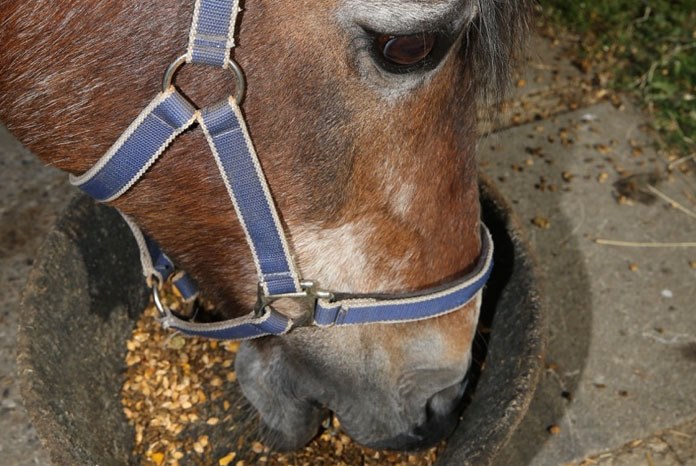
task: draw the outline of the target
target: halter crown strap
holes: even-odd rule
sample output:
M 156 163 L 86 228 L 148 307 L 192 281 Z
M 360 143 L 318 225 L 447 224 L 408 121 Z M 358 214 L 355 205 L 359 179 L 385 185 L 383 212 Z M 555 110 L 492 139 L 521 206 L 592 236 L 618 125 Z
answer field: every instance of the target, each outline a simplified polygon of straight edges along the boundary
M 196 0 L 194 10 L 193 20 L 190 29 L 189 42 L 186 57 L 188 62 L 217 66 L 226 67 L 231 49 L 234 45 L 234 32 L 237 15 L 239 11 L 239 0 Z

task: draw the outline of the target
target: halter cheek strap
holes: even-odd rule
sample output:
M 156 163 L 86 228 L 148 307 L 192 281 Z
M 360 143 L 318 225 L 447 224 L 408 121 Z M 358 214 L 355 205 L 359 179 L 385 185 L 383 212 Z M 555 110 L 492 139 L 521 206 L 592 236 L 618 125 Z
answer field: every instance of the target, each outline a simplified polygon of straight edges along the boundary
M 197 111 L 187 100 L 172 87 L 170 87 L 157 95 L 133 122 L 100 160 L 89 170 L 79 177 L 71 176 L 70 181 L 99 202 L 109 202 L 115 200 L 128 190 L 149 168 L 179 134 L 192 125 L 196 118 Z
M 239 0 L 196 0 L 187 53 L 172 63 L 165 73 L 163 89 L 141 113 L 107 152 L 90 170 L 78 177 L 71 176 L 71 182 L 100 202 L 112 202 L 135 184 L 177 136 L 197 122 L 203 130 L 253 256 L 259 283 L 257 304 L 253 312 L 243 317 L 212 323 L 189 322 L 176 316 L 159 300 L 159 286 L 175 272 L 174 264 L 155 241 L 145 236 L 131 219 L 124 215 L 139 247 L 143 272 L 153 290 L 153 298 L 161 314 L 162 324 L 186 334 L 218 339 L 240 340 L 269 335 L 283 335 L 295 327 L 310 325 L 321 327 L 356 324 L 409 322 L 443 315 L 465 306 L 480 293 L 492 270 L 493 244 L 488 230 L 482 225 L 482 246 L 480 256 L 472 272 L 443 286 L 413 294 L 383 296 L 339 294 L 319 289 L 313 281 L 300 279 L 271 194 L 239 107 L 245 88 L 244 77 L 238 65 L 230 59 Z M 237 96 L 198 110 L 171 85 L 174 73 L 184 62 L 228 68 L 235 74 L 237 81 Z M 283 299 L 301 301 L 308 313 L 296 322 L 274 309 L 273 303 Z M 173 275 L 174 284 L 187 301 L 197 297 L 196 284 L 184 272 Z

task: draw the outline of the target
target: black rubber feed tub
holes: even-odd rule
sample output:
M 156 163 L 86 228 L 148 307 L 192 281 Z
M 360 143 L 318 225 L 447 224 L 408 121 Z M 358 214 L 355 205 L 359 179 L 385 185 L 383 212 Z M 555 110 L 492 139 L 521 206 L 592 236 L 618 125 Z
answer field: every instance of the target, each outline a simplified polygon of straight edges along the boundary
M 136 248 L 130 232 L 117 213 L 80 196 L 72 202 L 44 244 L 25 291 L 18 349 L 20 380 L 26 407 L 54 463 L 58 465 L 117 465 L 129 463 L 134 434 L 121 409 L 119 393 L 123 380 L 125 345 L 137 317 L 147 303 L 147 293 L 144 287 Z M 494 274 L 487 288 L 481 320 L 490 330 L 484 344 L 478 344 L 475 360 L 485 359 L 485 369 L 474 375 L 473 394 L 460 423 L 438 460 L 437 465 L 488 465 L 506 443 L 526 411 L 536 386 L 542 363 L 545 329 L 534 262 L 522 228 L 507 204 L 489 182 L 482 182 L 482 202 L 485 221 L 493 233 L 496 249 Z

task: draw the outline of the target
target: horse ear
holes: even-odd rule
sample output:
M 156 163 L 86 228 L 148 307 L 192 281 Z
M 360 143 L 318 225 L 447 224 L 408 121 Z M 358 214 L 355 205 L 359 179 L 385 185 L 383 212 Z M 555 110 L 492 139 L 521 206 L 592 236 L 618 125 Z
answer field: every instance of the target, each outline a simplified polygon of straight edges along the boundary
M 492 1 L 471 0 L 476 2 L 477 10 L 476 16 L 465 32 L 462 50 L 465 66 L 470 69 L 470 75 L 474 81 L 479 99 L 487 104 L 499 103 L 503 100 L 509 87 L 512 70 L 521 62 L 522 54 L 530 31 L 534 3 L 530 0 L 514 0 Z

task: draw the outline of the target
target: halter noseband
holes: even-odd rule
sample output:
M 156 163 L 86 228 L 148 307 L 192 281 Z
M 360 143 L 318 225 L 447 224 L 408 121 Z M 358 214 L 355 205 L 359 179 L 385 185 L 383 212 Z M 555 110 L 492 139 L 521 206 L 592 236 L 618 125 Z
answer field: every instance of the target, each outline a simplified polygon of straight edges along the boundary
M 159 287 L 169 277 L 187 302 L 197 297 L 196 285 L 184 272 L 175 273 L 174 264 L 152 239 L 145 236 L 132 220 L 124 215 L 138 244 L 143 271 L 153 292 L 153 299 L 161 315 L 162 324 L 186 334 L 218 339 L 240 340 L 270 335 L 282 335 L 296 327 L 309 325 L 321 327 L 374 323 L 397 323 L 421 320 L 447 314 L 467 304 L 483 289 L 492 269 L 493 244 L 489 231 L 481 224 L 481 253 L 473 271 L 465 276 L 438 287 L 411 294 L 387 295 L 361 295 L 336 293 L 321 289 L 312 281 L 300 279 L 274 203 L 239 107 L 245 91 L 245 81 L 241 68 L 230 58 L 239 0 L 196 0 L 187 53 L 174 61 L 165 72 L 162 90 L 141 113 L 107 152 L 92 168 L 79 177 L 71 176 L 71 182 L 101 203 L 113 201 L 127 191 L 147 170 L 179 134 L 198 122 L 203 130 L 251 250 L 259 279 L 257 303 L 253 312 L 243 317 L 212 323 L 196 323 L 179 318 L 160 300 Z M 237 79 L 236 97 L 198 110 L 173 87 L 173 74 L 184 62 L 229 68 Z M 294 320 L 275 310 L 272 303 L 282 299 L 300 301 L 306 309 L 306 316 Z

